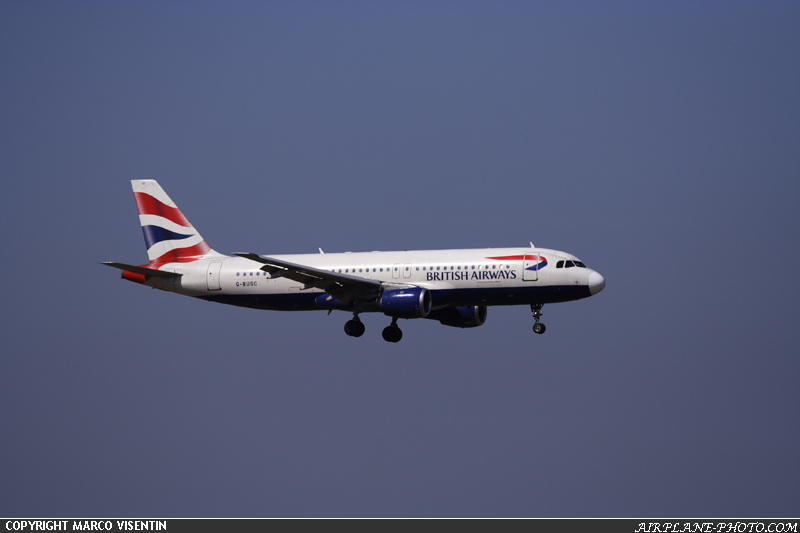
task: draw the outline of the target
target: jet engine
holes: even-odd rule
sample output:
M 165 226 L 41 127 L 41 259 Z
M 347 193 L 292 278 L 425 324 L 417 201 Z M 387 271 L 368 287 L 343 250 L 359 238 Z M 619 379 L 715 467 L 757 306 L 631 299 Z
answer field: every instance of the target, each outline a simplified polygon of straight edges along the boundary
M 430 314 L 431 310 L 432 300 L 431 293 L 425 288 L 415 287 L 411 288 L 384 290 L 378 300 L 379 307 L 386 315 L 401 318 L 425 318 Z
M 441 324 L 453 327 L 468 328 L 481 326 L 485 323 L 488 311 L 486 306 L 466 306 L 462 307 L 448 307 L 434 311 L 426 318 L 439 320 Z

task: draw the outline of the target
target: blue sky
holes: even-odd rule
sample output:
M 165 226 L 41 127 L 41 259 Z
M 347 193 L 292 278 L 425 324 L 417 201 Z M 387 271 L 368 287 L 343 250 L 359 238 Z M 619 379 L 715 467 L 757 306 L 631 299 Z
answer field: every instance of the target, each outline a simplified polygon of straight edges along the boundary
M 3 178 L 2 253 L 7 279 L 0 289 L 0 514 L 7 516 L 796 516 L 800 497 L 800 399 L 798 243 L 800 239 L 800 6 L 793 2 L 5 2 L 0 5 L 0 169 Z M 126 283 L 100 261 L 146 262 L 146 256 L 129 180 L 157 179 L 213 248 L 221 252 L 297 253 L 538 245 L 571 252 L 605 276 L 607 288 L 591 300 L 544 306 L 545 336 L 533 335 L 528 307 L 491 308 L 483 327 L 459 331 L 431 321 L 406 321 L 403 342 L 390 346 L 379 335 L 388 317 L 365 315 L 366 334 L 357 340 L 342 333 L 345 313 L 279 313 L 230 308 Z

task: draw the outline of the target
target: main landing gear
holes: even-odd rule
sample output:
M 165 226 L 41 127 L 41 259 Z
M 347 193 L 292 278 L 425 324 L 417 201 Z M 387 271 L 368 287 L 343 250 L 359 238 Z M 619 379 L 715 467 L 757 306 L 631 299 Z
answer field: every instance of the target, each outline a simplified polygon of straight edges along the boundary
M 354 337 L 358 337 L 362 336 L 365 331 L 365 327 L 356 313 L 353 318 L 345 323 L 344 330 L 347 335 Z
M 383 329 L 382 334 L 383 338 L 388 342 L 396 343 L 400 341 L 403 335 L 401 330 L 397 324 L 397 319 L 395 316 L 390 325 Z M 363 335 L 365 331 L 365 327 L 356 313 L 353 318 L 345 323 L 344 330 L 348 336 L 359 337 Z
M 388 342 L 396 343 L 400 341 L 402 337 L 402 333 L 401 329 L 397 325 L 397 318 L 393 317 L 392 323 L 383 330 L 382 335 L 384 339 Z
M 542 323 L 540 323 L 540 319 L 543 314 L 541 313 L 541 309 L 543 306 L 543 304 L 531 304 L 531 308 L 535 322 L 533 329 L 534 333 L 539 334 L 543 334 L 546 330 L 546 326 Z

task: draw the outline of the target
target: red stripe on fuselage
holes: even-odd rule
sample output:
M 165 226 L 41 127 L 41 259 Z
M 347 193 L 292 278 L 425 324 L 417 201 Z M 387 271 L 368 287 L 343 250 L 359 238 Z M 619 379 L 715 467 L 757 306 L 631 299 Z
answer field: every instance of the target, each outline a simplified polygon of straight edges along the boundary
M 517 255 L 505 256 L 491 257 L 487 257 L 487 259 L 500 260 L 509 260 L 507 261 L 516 260 L 530 260 L 543 259 L 545 258 L 537 254 L 528 254 L 524 255 Z
M 178 208 L 168 206 L 147 193 L 135 192 L 134 194 L 139 214 L 142 215 L 156 215 L 167 219 L 179 225 L 186 227 L 193 227 Z

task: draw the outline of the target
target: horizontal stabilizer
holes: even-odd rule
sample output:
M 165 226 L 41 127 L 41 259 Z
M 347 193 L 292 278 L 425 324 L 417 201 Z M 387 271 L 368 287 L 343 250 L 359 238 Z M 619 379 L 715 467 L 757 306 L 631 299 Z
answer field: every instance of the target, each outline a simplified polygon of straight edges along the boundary
M 182 274 L 171 272 L 163 271 L 155 269 L 139 266 L 130 265 L 116 262 L 102 262 L 101 264 L 120 269 L 126 271 L 140 274 L 146 276 L 165 278 L 172 278 L 181 277 Z

